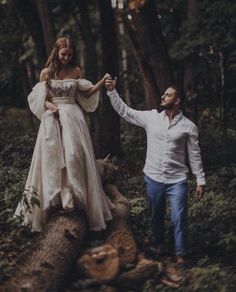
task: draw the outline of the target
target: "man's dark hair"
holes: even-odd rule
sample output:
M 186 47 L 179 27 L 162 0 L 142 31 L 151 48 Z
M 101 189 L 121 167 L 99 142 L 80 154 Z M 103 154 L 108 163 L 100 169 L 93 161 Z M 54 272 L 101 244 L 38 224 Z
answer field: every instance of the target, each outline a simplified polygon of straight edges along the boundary
M 178 86 L 174 84 L 167 87 L 170 88 L 171 88 L 175 90 L 176 97 L 181 99 L 181 106 L 183 106 L 185 98 L 185 95 L 183 90 Z

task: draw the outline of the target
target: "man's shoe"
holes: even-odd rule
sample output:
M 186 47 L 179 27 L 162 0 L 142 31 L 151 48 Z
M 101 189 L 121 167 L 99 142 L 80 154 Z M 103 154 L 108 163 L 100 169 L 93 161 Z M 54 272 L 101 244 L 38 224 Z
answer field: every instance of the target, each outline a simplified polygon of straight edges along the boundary
M 158 247 L 154 248 L 155 247 L 150 247 L 148 248 L 147 248 L 145 252 L 147 257 L 149 257 L 155 260 L 160 260 L 160 257 L 161 259 L 164 255 L 163 249 L 162 247 Z

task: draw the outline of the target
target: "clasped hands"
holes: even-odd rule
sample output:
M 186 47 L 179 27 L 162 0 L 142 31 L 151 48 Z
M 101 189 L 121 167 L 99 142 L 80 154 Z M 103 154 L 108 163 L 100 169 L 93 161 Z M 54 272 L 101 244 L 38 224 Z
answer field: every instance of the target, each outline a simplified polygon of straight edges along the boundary
M 116 76 L 113 80 L 110 74 L 106 73 L 104 77 L 104 82 L 105 86 L 107 89 L 107 90 L 111 91 L 115 89 L 117 81 L 117 77 Z

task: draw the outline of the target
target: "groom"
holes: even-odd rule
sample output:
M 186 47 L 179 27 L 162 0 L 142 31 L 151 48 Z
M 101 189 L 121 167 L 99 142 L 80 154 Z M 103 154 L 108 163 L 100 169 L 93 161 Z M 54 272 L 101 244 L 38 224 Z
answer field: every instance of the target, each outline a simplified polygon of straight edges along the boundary
M 117 80 L 110 77 L 106 79 L 105 84 L 109 98 L 113 107 L 118 114 L 127 121 L 133 124 L 144 128 L 147 136 L 147 147 L 144 171 L 149 206 L 151 210 L 151 223 L 156 242 L 156 251 L 159 256 L 162 251 L 164 243 L 164 229 L 165 205 L 166 198 L 169 199 L 171 211 L 171 221 L 174 227 L 175 251 L 177 264 L 184 264 L 187 245 L 187 178 L 188 168 L 186 164 L 187 159 L 188 159 L 192 172 L 196 177 L 197 182 L 196 193 L 198 200 L 203 197 L 205 190 L 205 175 L 203 171 L 200 151 L 198 139 L 198 130 L 195 124 L 183 115 L 181 109 L 183 99 L 176 86 L 172 86 L 168 87 L 161 98 L 161 107 L 163 111 L 159 113 L 156 109 L 143 111 L 134 110 L 126 105 L 121 99 L 115 89 Z

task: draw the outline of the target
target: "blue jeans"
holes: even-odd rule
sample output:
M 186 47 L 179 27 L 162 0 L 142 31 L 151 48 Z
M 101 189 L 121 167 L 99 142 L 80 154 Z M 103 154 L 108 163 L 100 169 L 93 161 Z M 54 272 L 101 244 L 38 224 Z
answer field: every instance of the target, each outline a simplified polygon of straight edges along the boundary
M 188 190 L 187 181 L 185 180 L 177 183 L 167 184 L 155 181 L 149 177 L 145 175 L 146 188 L 148 197 L 148 201 L 151 212 L 151 222 L 153 231 L 157 245 L 163 245 L 164 241 L 164 235 L 165 231 L 164 224 L 164 220 L 166 208 L 166 197 L 169 199 L 171 211 L 171 221 L 174 228 L 175 250 L 176 255 L 180 255 L 186 253 L 187 243 L 187 220 L 188 222 L 187 213 L 187 194 Z

